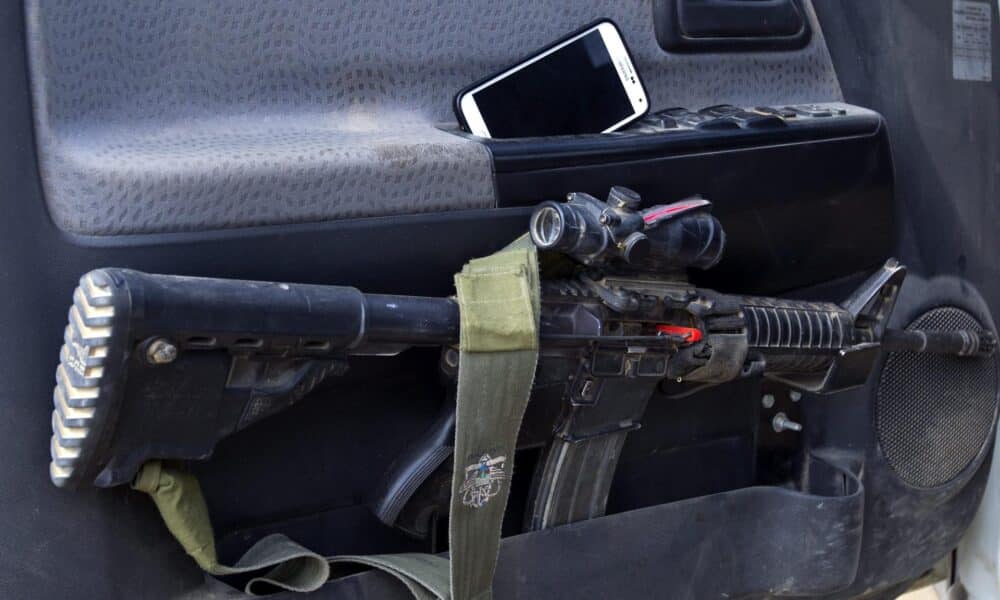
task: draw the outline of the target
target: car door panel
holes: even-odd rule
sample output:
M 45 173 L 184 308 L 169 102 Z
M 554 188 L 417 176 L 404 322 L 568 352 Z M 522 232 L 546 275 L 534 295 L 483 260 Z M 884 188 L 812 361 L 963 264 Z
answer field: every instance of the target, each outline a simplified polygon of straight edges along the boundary
M 0 5 L 0 98 L 4 219 L 0 219 L 0 362 L 6 376 L 0 438 L 5 457 L 0 488 L 0 590 L 12 597 L 227 597 L 231 589 L 206 580 L 163 527 L 148 499 L 127 489 L 56 490 L 47 479 L 53 371 L 72 290 L 82 273 L 105 265 L 174 274 L 356 286 L 368 292 L 444 296 L 453 293 L 452 277 L 469 258 L 490 254 L 524 231 L 532 203 L 578 190 L 603 195 L 612 183 L 635 186 L 650 205 L 701 192 L 711 199 L 732 240 L 723 265 L 696 280 L 721 290 L 840 301 L 868 271 L 892 253 L 914 268 L 894 323 L 902 327 L 939 306 L 957 306 L 988 326 L 1000 296 L 994 271 L 996 170 L 996 147 L 996 83 L 972 90 L 949 79 L 947 98 L 964 106 L 962 115 L 917 101 L 943 85 L 935 70 L 918 65 L 898 74 L 893 66 L 908 50 L 883 46 L 925 27 L 940 51 L 948 23 L 934 2 L 804 7 L 812 35 L 802 48 L 671 52 L 659 46 L 655 21 L 662 2 L 287 3 L 274 0 L 122 3 L 106 0 L 28 0 Z M 643 428 L 628 437 L 605 518 L 526 534 L 520 526 L 538 447 L 521 449 L 495 584 L 496 597 L 892 597 L 955 548 L 985 489 L 993 437 L 993 420 L 975 455 L 942 485 L 922 488 L 905 481 L 885 453 L 889 434 L 878 423 L 882 366 L 859 390 L 792 403 L 786 391 L 752 379 L 681 399 L 655 395 Z M 437 376 L 436 350 L 354 361 L 349 376 L 329 381 L 291 409 L 221 442 L 210 459 L 191 465 L 202 481 L 223 560 L 232 560 L 267 532 L 283 532 L 324 554 L 442 550 L 442 544 L 413 539 L 378 523 L 366 505 L 386 468 L 434 418 L 444 393 Z M 450 104 L 454 91 L 600 16 L 611 18 L 622 28 L 655 109 L 730 104 L 749 107 L 844 101 L 873 109 L 871 131 L 788 139 L 765 132 L 750 141 L 720 132 L 680 144 L 633 131 L 603 137 L 485 142 L 456 131 Z M 405 589 L 382 574 L 362 573 L 325 586 L 317 598 L 405 598 Z M 772 432 L 763 394 L 778 394 L 780 405 L 808 426 L 800 439 Z M 923 149 L 944 138 L 965 167 L 942 175 L 939 151 Z M 944 415 L 946 438 L 970 423 Z M 986 139 L 970 123 L 986 123 Z M 901 105 L 897 91 L 912 85 Z

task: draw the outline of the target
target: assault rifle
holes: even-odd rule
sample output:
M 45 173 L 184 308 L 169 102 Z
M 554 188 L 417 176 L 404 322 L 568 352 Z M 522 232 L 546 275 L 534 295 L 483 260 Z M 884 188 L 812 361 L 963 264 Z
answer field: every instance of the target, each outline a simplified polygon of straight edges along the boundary
M 530 499 L 528 528 L 542 528 L 603 515 L 617 457 L 628 432 L 639 426 L 648 400 L 662 380 L 708 386 L 760 374 L 796 389 L 825 394 L 865 383 L 880 351 L 910 351 L 972 356 L 992 354 L 997 344 L 993 332 L 892 330 L 886 327 L 906 271 L 891 258 L 841 304 L 723 294 L 689 285 L 686 270 L 711 268 L 722 257 L 726 235 L 706 199 L 694 198 L 641 210 L 637 193 L 615 186 L 605 202 L 583 193 L 570 194 L 566 202 L 543 202 L 532 214 L 529 234 L 542 255 L 540 351 L 535 387 L 559 392 L 564 404 Z M 86 273 L 75 291 L 56 376 L 50 474 L 57 487 L 113 486 L 129 482 L 143 463 L 152 459 L 206 459 L 221 439 L 292 405 L 324 378 L 343 373 L 351 356 L 395 354 L 416 346 L 443 346 L 442 368 L 453 375 L 458 362 L 459 308 L 453 299 L 365 294 L 355 288 L 183 277 L 108 268 Z M 455 413 L 447 405 L 440 418 L 410 453 L 398 459 L 370 506 L 382 521 L 396 525 L 409 500 L 449 456 Z M 427 524 L 416 516 L 401 527 L 421 536 Z

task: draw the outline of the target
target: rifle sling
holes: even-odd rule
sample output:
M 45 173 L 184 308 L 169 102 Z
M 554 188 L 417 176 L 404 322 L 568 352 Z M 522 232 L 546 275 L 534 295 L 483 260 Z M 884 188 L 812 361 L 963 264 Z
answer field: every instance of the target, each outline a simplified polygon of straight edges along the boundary
M 538 353 L 539 279 L 536 249 L 526 235 L 489 257 L 471 260 L 455 278 L 461 324 L 454 462 L 449 528 L 450 558 L 418 553 L 362 556 L 323 557 L 276 533 L 258 541 L 232 566 L 219 564 L 207 507 L 197 480 L 191 473 L 156 461 L 145 464 L 132 486 L 151 496 L 169 530 L 202 569 L 215 576 L 259 572 L 244 588 L 248 594 L 264 594 L 282 590 L 305 592 L 316 590 L 330 579 L 357 572 L 359 567 L 379 569 L 402 581 L 417 600 L 490 600 L 502 522 L 508 496 L 517 434 L 530 394 Z

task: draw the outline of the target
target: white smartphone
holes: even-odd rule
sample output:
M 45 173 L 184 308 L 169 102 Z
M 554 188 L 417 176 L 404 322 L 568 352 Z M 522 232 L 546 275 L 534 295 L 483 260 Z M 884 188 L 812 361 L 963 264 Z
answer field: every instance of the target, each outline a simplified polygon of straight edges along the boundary
M 611 21 L 600 21 L 561 40 L 516 65 L 462 90 L 455 96 L 455 111 L 464 128 L 476 136 L 492 138 L 533 137 L 611 132 L 639 118 L 648 111 L 648 100 L 640 78 L 618 29 Z

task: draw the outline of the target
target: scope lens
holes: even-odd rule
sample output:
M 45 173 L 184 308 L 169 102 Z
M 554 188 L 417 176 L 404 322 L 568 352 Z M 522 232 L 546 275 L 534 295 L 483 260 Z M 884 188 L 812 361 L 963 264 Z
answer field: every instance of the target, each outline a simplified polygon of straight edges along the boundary
M 531 223 L 531 234 L 537 246 L 544 248 L 550 248 L 556 245 L 562 237 L 564 230 L 564 222 L 560 212 L 555 206 L 543 206 L 538 209 L 533 216 Z

